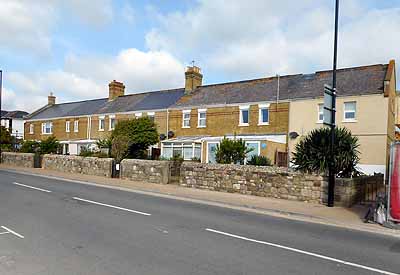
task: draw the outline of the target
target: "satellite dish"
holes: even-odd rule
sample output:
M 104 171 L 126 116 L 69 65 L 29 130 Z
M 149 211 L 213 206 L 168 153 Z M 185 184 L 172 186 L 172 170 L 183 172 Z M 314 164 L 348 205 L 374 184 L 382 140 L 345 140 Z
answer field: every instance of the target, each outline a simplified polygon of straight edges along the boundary
M 165 140 L 166 139 L 166 135 L 164 134 L 160 134 L 160 137 L 159 135 L 160 140 Z
M 290 139 L 295 139 L 300 135 L 296 132 L 290 132 L 289 135 Z
M 173 135 L 175 135 L 173 131 L 168 131 L 168 138 L 171 138 L 175 136 Z

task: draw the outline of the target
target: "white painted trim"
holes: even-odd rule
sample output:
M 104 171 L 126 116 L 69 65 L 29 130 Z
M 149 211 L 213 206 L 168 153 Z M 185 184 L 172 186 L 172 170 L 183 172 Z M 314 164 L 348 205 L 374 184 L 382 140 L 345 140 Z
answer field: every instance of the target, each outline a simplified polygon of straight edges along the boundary
M 142 115 L 142 112 L 136 112 L 134 113 L 135 117 L 135 118 L 139 118 L 142 117 L 143 113 Z
M 209 156 L 208 158 L 209 154 L 209 149 L 208 144 L 220 144 L 220 141 L 216 142 L 218 141 L 207 141 L 206 146 L 206 163 L 209 163 Z
M 75 119 L 77 120 L 74 120 L 74 132 L 79 132 L 79 119 Z
M 68 134 L 70 131 L 70 121 L 69 120 L 65 122 L 65 130 Z
M 197 120 L 197 128 L 206 128 L 207 125 L 207 109 L 198 109 Z M 205 113 L 206 118 L 205 116 L 205 118 L 202 118 L 202 120 L 205 120 L 205 125 L 200 125 L 200 115 L 201 113 Z
M 258 107 L 261 108 L 269 108 L 270 107 L 270 103 L 265 103 L 263 104 L 258 104 Z
M 147 116 L 155 116 L 155 112 L 147 112 Z
M 250 106 L 251 105 L 240 105 L 239 108 L 241 110 L 249 110 Z
M 258 126 L 262 126 L 269 125 L 270 117 L 270 112 L 269 108 L 270 104 L 265 104 L 261 105 L 260 103 L 258 113 Z M 265 110 L 263 109 L 267 109 L 268 113 L 268 120 L 267 122 L 263 122 L 261 118 L 262 118 L 262 110 Z
M 184 110 L 186 111 L 182 111 L 182 128 L 190 128 L 191 117 L 190 115 L 191 111 L 189 110 Z M 185 126 L 184 124 L 185 122 L 185 115 L 189 115 L 189 117 L 190 118 L 186 119 L 186 121 L 189 121 L 189 126 Z

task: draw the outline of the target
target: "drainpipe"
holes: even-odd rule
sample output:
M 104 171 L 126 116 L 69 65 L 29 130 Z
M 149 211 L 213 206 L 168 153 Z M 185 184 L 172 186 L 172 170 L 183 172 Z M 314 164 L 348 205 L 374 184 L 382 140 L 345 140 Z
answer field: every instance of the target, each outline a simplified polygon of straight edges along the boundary
M 169 123 L 169 109 L 167 109 L 166 112 L 166 117 L 167 115 L 166 120 L 166 136 L 168 140 Z

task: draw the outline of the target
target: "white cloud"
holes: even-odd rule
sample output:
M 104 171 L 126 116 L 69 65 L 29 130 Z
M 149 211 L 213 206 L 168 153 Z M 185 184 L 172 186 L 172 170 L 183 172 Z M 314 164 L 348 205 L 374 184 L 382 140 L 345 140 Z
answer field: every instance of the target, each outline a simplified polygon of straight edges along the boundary
M 54 9 L 49 0 L 35 1 L 28 1 L 4 0 L 0 0 L 0 24 L 1 28 L 0 43 L 0 49 L 7 50 L 30 50 L 40 55 L 49 51 L 51 46 L 51 39 L 49 35 L 49 30 L 54 19 Z
M 229 79 L 238 79 L 268 75 L 292 73 L 306 73 L 332 67 L 333 30 L 333 1 L 291 1 L 255 0 L 250 2 L 237 0 L 230 1 L 228 6 L 224 0 L 200 0 L 197 5 L 188 11 L 163 14 L 152 11 L 154 16 L 159 20 L 160 26 L 149 31 L 145 37 L 149 49 L 166 50 L 184 60 L 196 60 L 203 68 L 207 81 L 207 72 L 221 75 Z M 400 8 L 370 8 L 365 1 L 344 1 L 340 11 L 339 55 L 338 60 L 339 66 L 347 66 L 386 63 L 392 58 L 400 59 L 400 52 L 396 49 L 400 42 L 400 36 L 396 35 L 400 27 Z M 375 2 L 375 6 L 380 4 Z
M 134 93 L 160 89 L 183 87 L 184 77 L 184 66 L 170 54 L 160 51 L 155 51 L 143 52 L 136 49 L 128 49 L 121 51 L 117 56 L 93 57 L 70 56 L 66 59 L 64 69 L 52 71 L 28 73 L 12 72 L 5 74 L 5 82 L 7 94 L 4 100 L 4 104 L 10 109 L 21 108 L 30 112 L 46 104 L 47 102 L 46 96 L 52 91 L 57 97 L 57 102 L 74 101 L 84 99 L 88 99 L 99 98 L 108 96 L 108 88 L 107 84 L 114 79 L 124 82 L 126 86 L 126 93 Z

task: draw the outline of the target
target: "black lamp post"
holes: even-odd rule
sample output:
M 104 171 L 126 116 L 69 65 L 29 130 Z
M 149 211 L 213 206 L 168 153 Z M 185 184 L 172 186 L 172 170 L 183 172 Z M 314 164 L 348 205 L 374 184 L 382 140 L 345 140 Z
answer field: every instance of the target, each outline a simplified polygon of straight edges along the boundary
M 331 134 L 330 151 L 331 159 L 329 165 L 329 170 L 328 193 L 328 207 L 334 207 L 334 200 L 335 178 L 336 176 L 334 171 L 335 167 L 334 149 L 335 137 L 335 125 L 336 103 L 336 80 L 337 58 L 337 51 L 338 29 L 338 22 L 339 4 L 339 0 L 336 0 L 335 9 L 335 20 L 334 43 L 334 49 L 333 64 L 332 87 L 333 92 L 332 99 L 332 111 L 330 127 L 331 127 Z

